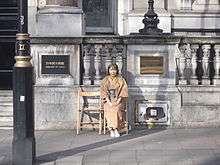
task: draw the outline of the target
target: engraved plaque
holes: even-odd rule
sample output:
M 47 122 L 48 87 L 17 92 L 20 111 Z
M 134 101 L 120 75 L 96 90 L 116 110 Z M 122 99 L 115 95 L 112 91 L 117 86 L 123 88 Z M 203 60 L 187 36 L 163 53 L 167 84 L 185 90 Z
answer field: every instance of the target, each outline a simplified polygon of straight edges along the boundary
M 69 74 L 69 55 L 42 55 L 42 69 L 41 73 L 44 74 Z
M 164 63 L 163 58 L 162 56 L 140 56 L 140 74 L 162 74 L 164 73 L 163 68 Z

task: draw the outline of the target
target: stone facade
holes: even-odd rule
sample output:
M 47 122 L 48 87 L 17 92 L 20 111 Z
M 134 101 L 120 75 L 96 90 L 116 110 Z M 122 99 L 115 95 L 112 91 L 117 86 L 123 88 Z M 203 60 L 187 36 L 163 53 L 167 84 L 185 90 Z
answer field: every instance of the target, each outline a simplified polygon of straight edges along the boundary
M 160 36 L 144 36 L 137 34 L 139 29 L 143 28 L 143 17 L 148 7 L 147 1 L 141 0 L 117 0 L 117 4 L 113 4 L 117 9 L 113 15 L 118 19 L 112 19 L 113 27 L 113 33 L 106 35 L 97 34 L 92 36 L 86 33 L 86 26 L 83 12 L 82 1 L 56 0 L 29 0 L 29 32 L 32 37 L 31 51 L 32 59 L 35 70 L 35 121 L 36 129 L 71 129 L 75 128 L 77 104 L 77 91 L 81 85 L 98 90 L 101 77 L 103 77 L 107 64 L 114 60 L 119 64 L 121 72 L 127 80 L 129 87 L 129 98 L 128 102 L 129 122 L 131 127 L 135 129 L 135 117 L 137 109 L 137 104 L 142 101 L 147 101 L 165 105 L 167 107 L 166 118 L 166 122 L 162 124 L 172 127 L 190 127 L 213 126 L 220 126 L 219 109 L 219 66 L 220 62 L 218 45 L 220 40 L 217 36 L 219 32 L 219 1 L 211 0 L 207 1 L 177 0 L 173 1 L 161 0 L 155 0 L 155 10 L 160 20 L 158 27 L 162 29 L 164 34 Z M 202 50 L 209 53 L 213 43 L 215 52 L 215 68 L 214 85 L 209 85 L 209 78 L 207 69 L 209 56 L 205 56 L 203 60 L 206 73 L 203 77 L 205 79 L 202 86 L 198 86 L 196 75 L 191 76 L 190 84 L 187 84 L 188 77 L 183 74 L 187 69 L 195 71 L 196 65 L 196 51 L 200 45 L 203 45 Z M 69 74 L 42 74 L 42 55 L 69 56 Z M 162 57 L 163 61 L 163 74 L 140 74 L 140 57 Z M 193 35 L 199 37 L 194 41 Z M 188 50 L 189 56 L 183 54 Z M 183 51 L 188 44 L 188 49 Z M 185 42 L 184 38 L 190 39 Z M 203 39 L 198 39 L 203 35 Z M 129 33 L 137 33 L 132 35 Z M 214 37 L 210 39 L 210 35 Z

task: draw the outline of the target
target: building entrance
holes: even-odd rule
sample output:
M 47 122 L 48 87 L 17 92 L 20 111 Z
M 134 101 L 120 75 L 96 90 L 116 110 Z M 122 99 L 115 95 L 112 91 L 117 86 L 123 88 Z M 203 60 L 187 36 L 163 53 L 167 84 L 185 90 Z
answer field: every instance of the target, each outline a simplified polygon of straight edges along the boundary
M 14 58 L 15 54 L 15 36 L 17 32 L 17 20 L 18 15 L 17 0 L 1 0 L 0 3 L 0 89 L 12 89 L 12 74 L 13 66 L 15 62 Z

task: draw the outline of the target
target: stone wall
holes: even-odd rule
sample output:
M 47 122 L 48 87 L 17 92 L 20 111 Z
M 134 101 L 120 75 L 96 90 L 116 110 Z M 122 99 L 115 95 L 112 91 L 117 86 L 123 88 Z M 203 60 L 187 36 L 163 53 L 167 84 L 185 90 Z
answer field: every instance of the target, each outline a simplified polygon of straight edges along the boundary
M 80 50 L 79 45 L 81 41 L 80 39 L 58 39 L 32 38 L 31 51 L 32 61 L 34 68 L 34 80 L 35 78 L 34 92 L 35 126 L 36 129 L 44 130 L 63 129 L 74 129 L 76 125 L 77 94 L 78 90 L 80 73 Z M 47 74 L 43 72 L 42 57 L 46 55 L 48 57 L 60 57 L 62 63 L 62 56 L 67 56 L 69 57 L 67 62 L 69 66 L 67 73 L 63 74 L 56 73 L 49 73 Z M 65 63 L 64 67 L 68 66 Z

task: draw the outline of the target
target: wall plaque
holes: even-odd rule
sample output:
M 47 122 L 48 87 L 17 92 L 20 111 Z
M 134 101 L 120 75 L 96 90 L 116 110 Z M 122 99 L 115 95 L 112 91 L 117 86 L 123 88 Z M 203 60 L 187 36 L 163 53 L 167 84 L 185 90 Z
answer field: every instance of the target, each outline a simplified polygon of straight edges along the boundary
M 136 100 L 135 103 L 135 123 L 136 125 L 141 124 L 147 124 L 149 121 L 160 124 L 169 124 L 169 118 L 170 118 L 168 102 L 166 101 L 152 100 L 146 101 L 148 100 Z
M 140 74 L 162 74 L 164 73 L 163 69 L 164 61 L 162 56 L 140 56 Z
M 69 74 L 69 55 L 42 55 L 42 68 L 41 73 L 44 74 Z

